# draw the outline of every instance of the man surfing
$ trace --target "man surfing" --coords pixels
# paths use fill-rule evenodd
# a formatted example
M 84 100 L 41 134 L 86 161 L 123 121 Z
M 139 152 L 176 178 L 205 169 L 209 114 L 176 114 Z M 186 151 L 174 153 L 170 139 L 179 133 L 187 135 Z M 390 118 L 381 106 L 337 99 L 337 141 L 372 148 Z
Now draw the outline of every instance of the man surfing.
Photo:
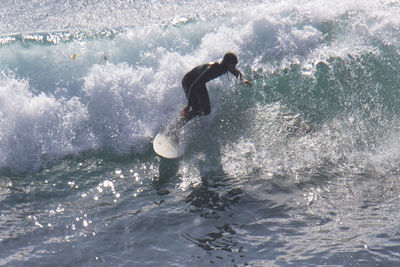
M 208 115 L 211 111 L 210 102 L 206 85 L 206 83 L 228 72 L 228 71 L 241 80 L 244 85 L 252 86 L 251 82 L 244 79 L 242 74 L 236 67 L 238 60 L 235 54 L 231 53 L 226 53 L 222 61 L 200 65 L 194 68 L 185 75 L 182 81 L 182 85 L 187 99 L 188 99 L 188 104 L 181 112 L 181 117 L 178 122 L 169 126 L 165 131 L 158 134 L 155 138 L 153 144 L 154 151 L 159 155 L 165 158 L 173 159 L 182 156 L 184 152 L 184 147 L 182 147 L 179 141 L 179 130 L 182 126 L 195 117 L 203 115 Z
M 236 55 L 230 52 L 225 54 L 221 62 L 209 63 L 197 66 L 187 73 L 182 80 L 182 84 L 186 97 L 188 100 L 188 104 L 181 112 L 182 117 L 179 124 L 179 127 L 183 125 L 195 117 L 202 115 L 207 115 L 211 112 L 211 108 L 206 83 L 228 72 L 232 73 L 235 77 L 240 79 L 244 85 L 251 86 L 251 82 L 243 78 L 243 75 L 236 67 L 238 60 Z

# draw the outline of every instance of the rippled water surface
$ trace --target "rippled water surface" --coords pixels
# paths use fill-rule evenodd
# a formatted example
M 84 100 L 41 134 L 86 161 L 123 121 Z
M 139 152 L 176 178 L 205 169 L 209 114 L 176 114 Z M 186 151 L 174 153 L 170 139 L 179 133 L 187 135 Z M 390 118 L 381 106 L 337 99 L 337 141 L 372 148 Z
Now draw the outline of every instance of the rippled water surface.
M 396 1 L 345 1 L 338 3 L 327 1 L 101 1 L 5 1 L 1 10 L 0 41 L 0 266 L 397 266 L 400 259 L 400 232 L 398 211 L 400 207 L 399 134 L 400 6 Z M 185 73 L 198 64 L 220 60 L 227 51 L 237 53 L 239 60 L 238 68 L 253 82 L 253 87 L 243 87 L 233 76 L 225 75 L 207 84 L 212 104 L 212 114 L 189 122 L 181 132 L 186 147 L 184 157 L 173 160 L 162 159 L 153 152 L 151 141 L 160 130 L 177 119 L 186 102 L 180 82 Z

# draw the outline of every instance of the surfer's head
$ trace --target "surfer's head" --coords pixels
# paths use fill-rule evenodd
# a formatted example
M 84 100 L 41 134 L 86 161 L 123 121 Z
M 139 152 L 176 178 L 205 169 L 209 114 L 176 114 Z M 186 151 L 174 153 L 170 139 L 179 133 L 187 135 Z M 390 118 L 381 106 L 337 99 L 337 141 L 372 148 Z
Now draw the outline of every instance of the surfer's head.
M 232 64 L 233 64 L 235 67 L 238 62 L 237 56 L 233 53 L 229 52 L 225 54 L 223 60 L 222 59 L 222 64 L 226 66 L 227 67 Z

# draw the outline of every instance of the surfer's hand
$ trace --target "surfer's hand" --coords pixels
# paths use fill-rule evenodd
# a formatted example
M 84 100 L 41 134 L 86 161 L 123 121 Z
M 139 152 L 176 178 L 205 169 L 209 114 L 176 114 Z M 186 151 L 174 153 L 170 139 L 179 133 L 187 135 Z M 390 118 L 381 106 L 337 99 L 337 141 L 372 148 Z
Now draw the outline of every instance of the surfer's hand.
M 247 80 L 243 80 L 243 84 L 247 86 L 252 86 L 252 83 L 251 82 Z

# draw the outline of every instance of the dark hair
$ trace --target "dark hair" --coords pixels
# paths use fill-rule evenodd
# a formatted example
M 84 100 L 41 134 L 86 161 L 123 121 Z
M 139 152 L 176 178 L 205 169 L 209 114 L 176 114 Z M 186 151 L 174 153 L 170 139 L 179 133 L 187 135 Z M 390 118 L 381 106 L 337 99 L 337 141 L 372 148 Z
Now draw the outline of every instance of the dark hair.
M 234 54 L 230 52 L 229 52 L 225 54 L 223 60 L 222 59 L 222 64 L 226 65 L 226 66 L 232 63 L 235 64 L 239 63 L 238 62 L 237 56 Z

